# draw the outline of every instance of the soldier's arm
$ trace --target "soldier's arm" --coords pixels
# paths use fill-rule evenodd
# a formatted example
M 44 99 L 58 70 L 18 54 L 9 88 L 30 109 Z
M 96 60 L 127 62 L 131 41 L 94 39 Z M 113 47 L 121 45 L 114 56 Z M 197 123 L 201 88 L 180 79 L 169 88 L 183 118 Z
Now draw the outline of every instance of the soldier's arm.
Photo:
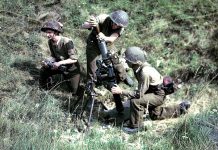
M 84 22 L 81 27 L 84 29 L 91 29 L 93 27 L 97 27 L 99 23 L 100 24 L 103 23 L 107 16 L 108 18 L 108 15 L 106 14 L 100 14 L 100 15 L 96 17 L 92 15 L 89 17 L 89 19 Z
M 64 65 L 76 63 L 78 59 L 78 56 L 76 54 L 76 50 L 75 50 L 73 42 L 70 40 L 65 44 L 66 50 L 67 48 L 68 55 L 69 57 L 67 59 L 59 61 L 59 63 L 58 61 L 59 65 Z
M 120 35 L 121 37 L 122 32 L 123 34 L 124 28 L 121 27 L 121 28 L 116 29 L 110 36 L 106 36 L 101 32 L 99 33 L 97 37 L 100 39 L 102 39 L 106 41 L 108 43 L 113 43 Z M 98 23 L 100 24 L 104 22 L 104 20 L 110 15 L 103 14 L 101 16 L 100 14 L 97 18 Z
M 141 76 L 140 80 L 141 78 L 141 80 L 138 85 L 138 89 L 140 93 L 140 96 L 144 94 L 149 88 L 150 82 L 150 77 L 148 72 L 147 72 L 143 69 L 142 69 L 140 77 Z
M 101 40 L 105 40 L 105 42 L 109 43 L 113 43 L 119 36 L 119 34 L 118 33 L 114 33 L 109 36 L 105 36 L 102 32 L 100 32 L 97 37 L 97 38 Z
M 131 97 L 135 97 L 137 92 L 135 91 L 131 91 L 123 89 L 121 89 L 117 84 L 115 87 L 114 85 L 111 89 L 112 94 L 121 94 L 125 96 Z
M 77 62 L 77 60 L 73 60 L 69 58 L 70 59 L 63 60 L 58 62 L 60 67 L 61 64 L 62 65 L 72 64 Z

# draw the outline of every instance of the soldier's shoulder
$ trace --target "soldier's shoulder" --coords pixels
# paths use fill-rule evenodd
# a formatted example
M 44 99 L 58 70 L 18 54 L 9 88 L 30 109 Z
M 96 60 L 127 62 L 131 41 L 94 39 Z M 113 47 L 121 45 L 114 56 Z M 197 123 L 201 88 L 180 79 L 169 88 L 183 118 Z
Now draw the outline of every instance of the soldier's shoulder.
M 66 37 L 62 37 L 62 39 L 64 43 L 73 42 L 71 38 Z
M 149 74 L 155 70 L 154 66 L 153 68 L 150 64 L 148 65 L 144 65 L 142 68 L 142 72 L 140 73 L 145 74 Z
M 107 14 L 101 14 L 97 17 L 97 21 L 100 23 L 104 21 L 105 19 L 109 17 L 109 15 Z
M 101 18 L 106 18 L 110 16 L 107 14 L 101 14 L 97 17 L 101 17 L 99 18 L 103 17 Z

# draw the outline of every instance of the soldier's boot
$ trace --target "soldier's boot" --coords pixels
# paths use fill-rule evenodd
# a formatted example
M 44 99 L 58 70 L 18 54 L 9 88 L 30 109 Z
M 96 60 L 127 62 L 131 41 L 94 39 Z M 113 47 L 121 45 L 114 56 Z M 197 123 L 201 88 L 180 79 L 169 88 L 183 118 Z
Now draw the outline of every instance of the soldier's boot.
M 180 113 L 182 114 L 186 114 L 191 105 L 191 102 L 184 100 L 186 101 L 184 101 L 179 104 L 180 106 Z
M 84 98 L 85 91 L 85 87 L 82 85 L 80 85 L 80 87 L 79 85 L 76 93 L 72 93 L 73 102 L 72 106 L 71 111 L 73 110 L 74 113 L 76 110 L 81 104 Z
M 52 87 L 52 83 L 53 83 L 52 77 L 47 78 L 49 79 L 39 79 L 39 88 L 44 90 L 48 90 Z
M 147 126 L 143 125 L 145 124 L 140 124 L 136 127 L 131 126 L 130 122 L 128 125 L 127 123 L 124 127 L 123 125 L 123 131 L 128 134 L 133 134 L 138 132 L 147 131 L 148 130 Z

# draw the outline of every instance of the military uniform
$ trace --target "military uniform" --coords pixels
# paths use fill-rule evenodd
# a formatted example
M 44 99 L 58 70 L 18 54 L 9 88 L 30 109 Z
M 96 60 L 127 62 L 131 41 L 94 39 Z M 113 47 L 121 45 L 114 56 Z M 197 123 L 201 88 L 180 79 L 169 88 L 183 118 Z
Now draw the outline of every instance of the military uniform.
M 138 81 L 138 90 L 136 91 L 126 91 L 124 90 L 122 94 L 128 96 L 132 97 L 131 101 L 130 102 L 130 125 L 132 128 L 136 128 L 140 126 L 142 126 L 143 120 L 143 116 L 146 110 L 147 111 L 148 111 L 151 118 L 152 119 L 163 119 L 167 118 L 176 117 L 180 115 L 181 114 L 180 109 L 180 105 L 178 104 L 173 105 L 166 107 L 160 106 L 164 104 L 165 97 L 165 93 L 163 89 L 160 88 L 160 86 L 163 82 L 163 78 L 160 74 L 156 69 L 152 67 L 146 62 L 135 71 L 134 72 L 135 76 Z M 145 109 L 148 108 L 148 110 Z
M 99 59 L 101 54 L 100 50 L 98 46 L 98 40 L 96 37 L 97 33 L 98 34 L 96 29 L 94 28 L 88 37 L 87 42 L 86 50 L 87 64 L 87 78 L 90 79 L 96 79 L 95 71 L 97 70 L 96 61 L 97 60 Z M 96 18 L 98 22 L 100 31 L 101 32 L 106 36 L 110 36 L 111 34 L 116 33 L 120 36 L 122 33 L 124 29 L 123 27 L 113 30 L 112 28 L 112 24 L 113 22 L 109 16 L 110 15 L 104 14 L 97 16 Z M 122 81 L 127 78 L 127 75 L 125 69 L 119 60 L 118 56 L 116 53 L 117 51 L 113 43 L 107 43 L 107 47 L 109 52 L 112 53 L 112 59 L 114 66 L 115 69 L 118 74 L 120 80 Z
M 39 83 L 42 88 L 46 88 L 47 81 L 50 76 L 57 74 L 63 74 L 65 79 L 69 80 L 72 93 L 75 94 L 77 93 L 78 85 L 79 87 L 80 77 L 80 66 L 78 61 L 75 63 L 66 65 L 67 67 L 66 73 L 59 70 L 53 70 L 47 67 L 42 67 L 40 70 L 40 78 Z M 61 36 L 61 39 L 56 43 L 58 44 L 55 43 L 51 40 L 48 41 L 48 44 L 50 49 L 52 60 L 56 62 L 67 59 L 78 60 L 77 54 L 76 54 L 72 40 L 66 37 Z

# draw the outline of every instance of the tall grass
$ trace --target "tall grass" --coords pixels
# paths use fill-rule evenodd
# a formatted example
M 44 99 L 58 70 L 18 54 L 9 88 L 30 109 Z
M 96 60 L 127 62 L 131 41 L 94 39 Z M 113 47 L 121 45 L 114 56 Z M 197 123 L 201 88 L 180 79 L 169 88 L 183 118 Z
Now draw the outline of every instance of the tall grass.
M 45 4 L 54 2 L 37 0 L 33 1 L 22 0 L 14 1 L 4 0 L 0 2 L 0 40 L 0 135 L 0 149 L 88 149 L 182 149 L 215 149 L 216 136 L 214 134 L 218 122 L 217 117 L 217 57 L 216 53 L 217 47 L 217 40 L 215 32 L 217 29 L 216 21 L 217 9 L 216 0 L 199 0 L 183 1 L 161 0 L 154 1 L 150 0 L 132 0 L 104 1 L 96 0 L 93 4 L 86 0 L 77 1 L 73 0 L 64 0 L 59 4 L 49 7 L 44 7 Z M 121 51 L 130 46 L 138 46 L 147 51 L 150 63 L 154 66 L 164 75 L 171 75 L 177 78 L 182 78 L 183 82 L 183 88 L 168 98 L 165 103 L 172 103 L 179 102 L 183 99 L 189 99 L 192 103 L 190 110 L 190 114 L 177 119 L 171 119 L 164 121 L 151 122 L 151 125 L 147 131 L 131 135 L 124 133 L 120 127 L 103 127 L 102 122 L 94 121 L 90 132 L 79 132 L 77 128 L 76 120 L 69 118 L 70 114 L 68 108 L 63 108 L 64 103 L 70 103 L 71 98 L 68 93 L 55 89 L 51 91 L 42 91 L 38 89 L 38 76 L 41 58 L 48 56 L 46 41 L 39 32 L 41 23 L 32 23 L 29 19 L 36 20 L 45 12 L 56 12 L 64 24 L 64 35 L 71 37 L 78 51 L 82 64 L 85 64 L 85 40 L 90 31 L 80 30 L 80 25 L 87 19 L 90 14 L 108 13 L 121 8 L 129 13 L 129 25 L 124 33 L 116 44 L 118 49 Z M 79 120 L 79 125 L 84 125 L 83 121 Z

